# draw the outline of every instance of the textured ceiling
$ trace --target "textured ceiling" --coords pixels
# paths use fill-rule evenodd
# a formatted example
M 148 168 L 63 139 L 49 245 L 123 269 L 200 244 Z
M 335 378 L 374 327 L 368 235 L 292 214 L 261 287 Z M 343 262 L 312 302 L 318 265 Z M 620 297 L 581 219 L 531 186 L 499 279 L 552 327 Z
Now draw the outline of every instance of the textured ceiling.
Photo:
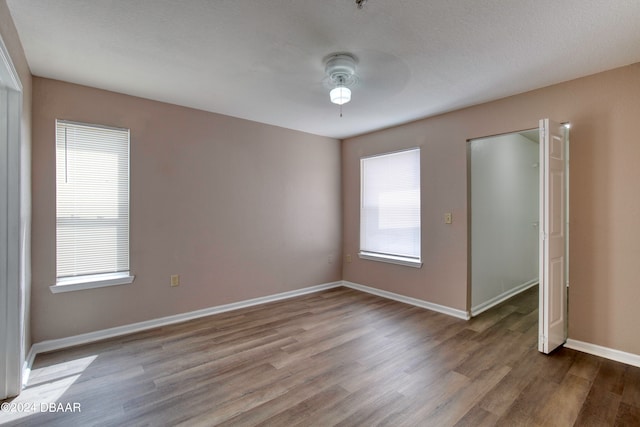
M 371 0 L 359 11 L 352 0 L 25 0 L 7 0 L 33 74 L 195 108 L 332 137 L 343 138 L 553 84 L 640 61 L 640 1 L 636 0 L 402 0 Z M 340 119 L 339 107 L 329 102 L 323 59 L 329 53 L 347 51 L 357 55 L 359 81 Z

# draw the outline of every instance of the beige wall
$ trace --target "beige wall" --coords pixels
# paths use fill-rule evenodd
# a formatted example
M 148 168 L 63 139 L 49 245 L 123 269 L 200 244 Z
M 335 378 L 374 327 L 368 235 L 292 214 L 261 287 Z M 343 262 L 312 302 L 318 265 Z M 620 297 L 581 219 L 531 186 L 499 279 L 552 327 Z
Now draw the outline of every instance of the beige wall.
M 569 337 L 575 339 L 640 355 L 640 341 L 638 337 L 640 289 L 640 166 L 640 63 L 485 104 L 346 140 L 342 146 L 344 254 L 352 254 L 352 262 L 344 264 L 343 279 L 463 310 L 469 307 L 467 278 L 467 139 L 538 127 L 540 117 L 571 122 L 570 251 Z M 425 265 L 418 269 L 358 259 L 359 175 L 359 157 L 414 146 L 422 146 L 422 252 Z M 445 225 L 442 218 L 443 212 L 453 212 L 454 224 Z
M 32 331 L 35 342 L 69 336 L 340 280 L 341 276 L 341 210 L 340 141 L 191 109 L 36 77 L 33 94 L 33 260 Z M 48 287 L 55 282 L 55 188 L 54 123 L 56 118 L 131 128 L 131 271 L 137 277 L 132 285 L 52 294 Z M 181 275 L 181 287 L 171 288 L 168 281 L 171 274 Z
M 24 323 L 24 331 L 25 355 L 31 345 L 30 327 L 29 323 L 30 291 L 31 274 L 30 269 L 30 240 L 31 198 L 30 194 L 31 186 L 31 112 L 32 81 L 31 73 L 19 38 L 5 0 L 0 0 L 0 35 L 9 53 L 12 62 L 18 74 L 22 87 L 23 100 L 21 120 L 21 207 L 21 243 L 23 247 L 21 252 L 23 257 L 21 277 L 21 297 L 23 301 Z

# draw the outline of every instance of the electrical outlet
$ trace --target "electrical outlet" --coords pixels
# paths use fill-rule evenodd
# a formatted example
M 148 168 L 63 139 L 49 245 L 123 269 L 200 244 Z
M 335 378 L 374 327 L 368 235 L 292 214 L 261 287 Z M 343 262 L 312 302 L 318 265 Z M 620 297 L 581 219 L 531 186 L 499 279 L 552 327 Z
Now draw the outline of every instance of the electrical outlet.
M 345 257 L 346 262 L 349 263 L 351 262 L 351 254 L 347 254 Z
M 452 222 L 452 213 L 448 212 L 444 214 L 444 220 L 445 224 L 451 224 Z
M 180 285 L 180 276 L 178 275 L 171 275 L 170 278 L 170 286 L 172 287 L 176 287 Z
M 328 258 L 328 263 L 331 264 L 333 263 L 333 255 L 329 255 Z

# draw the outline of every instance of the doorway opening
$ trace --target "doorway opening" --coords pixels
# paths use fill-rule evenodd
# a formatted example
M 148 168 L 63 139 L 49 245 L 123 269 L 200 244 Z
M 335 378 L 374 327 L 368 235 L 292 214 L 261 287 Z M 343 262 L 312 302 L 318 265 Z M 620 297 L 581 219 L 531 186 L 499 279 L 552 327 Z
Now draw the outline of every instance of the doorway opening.
M 567 337 L 567 289 L 569 285 L 568 261 L 569 257 L 568 235 L 569 231 L 568 213 L 569 169 L 569 125 L 542 118 L 538 130 L 525 131 L 491 137 L 469 140 L 469 278 L 470 314 L 474 316 L 536 285 L 539 293 L 538 350 L 547 354 L 563 344 Z M 539 135 L 537 147 L 535 136 Z
M 469 140 L 470 162 L 470 203 L 471 315 L 475 316 L 528 289 L 537 285 L 539 280 L 539 205 L 540 167 L 539 129 L 530 130 Z

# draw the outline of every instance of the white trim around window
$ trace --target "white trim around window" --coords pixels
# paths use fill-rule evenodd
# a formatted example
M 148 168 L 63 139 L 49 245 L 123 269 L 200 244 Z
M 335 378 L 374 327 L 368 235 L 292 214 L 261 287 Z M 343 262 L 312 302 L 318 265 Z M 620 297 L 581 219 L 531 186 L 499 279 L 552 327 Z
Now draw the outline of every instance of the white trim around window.
M 126 129 L 60 120 L 56 120 L 56 282 L 49 287 L 52 292 L 57 293 L 133 283 L 134 278 L 129 271 L 129 166 L 130 130 Z
M 418 268 L 422 268 L 422 262 L 418 259 L 398 256 L 392 255 L 381 254 L 362 251 L 358 253 L 359 258 L 361 259 L 384 262 L 400 265 Z
M 419 268 L 422 266 L 421 257 L 421 209 L 420 174 L 420 147 L 361 158 L 360 245 L 359 258 Z
M 76 277 L 61 278 L 57 279 L 56 284 L 50 286 L 51 293 L 59 293 L 82 290 L 104 287 L 131 284 L 136 277 L 129 274 L 129 272 L 122 272 L 120 273 L 112 273 L 92 275 L 87 275 Z

